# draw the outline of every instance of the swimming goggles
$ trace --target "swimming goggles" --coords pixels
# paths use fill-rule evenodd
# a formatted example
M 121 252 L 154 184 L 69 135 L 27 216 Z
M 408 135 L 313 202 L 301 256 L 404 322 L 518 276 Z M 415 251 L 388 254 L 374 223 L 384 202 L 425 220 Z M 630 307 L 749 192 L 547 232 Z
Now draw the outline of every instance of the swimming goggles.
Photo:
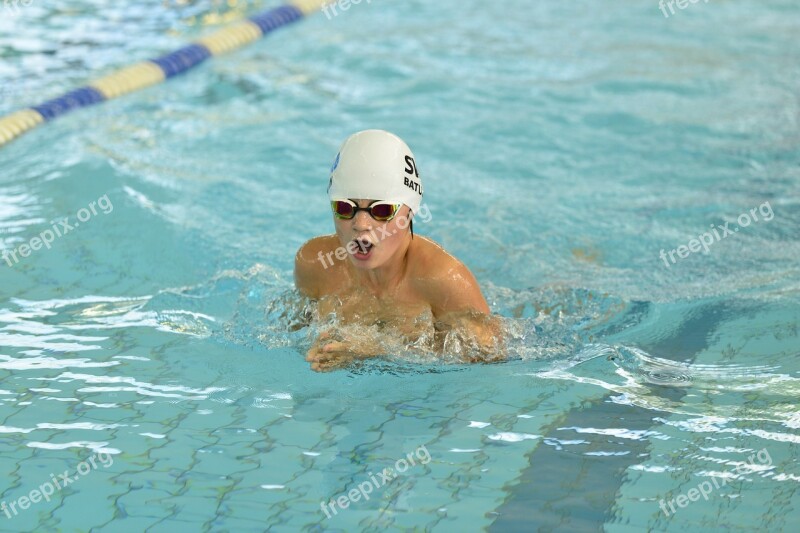
M 339 219 L 349 220 L 354 218 L 358 211 L 362 210 L 367 211 L 376 221 L 385 222 L 392 220 L 396 215 L 402 204 L 394 204 L 383 201 L 377 201 L 371 204 L 367 207 L 358 207 L 356 203 L 348 199 L 340 200 L 331 201 L 331 205 L 334 215 Z

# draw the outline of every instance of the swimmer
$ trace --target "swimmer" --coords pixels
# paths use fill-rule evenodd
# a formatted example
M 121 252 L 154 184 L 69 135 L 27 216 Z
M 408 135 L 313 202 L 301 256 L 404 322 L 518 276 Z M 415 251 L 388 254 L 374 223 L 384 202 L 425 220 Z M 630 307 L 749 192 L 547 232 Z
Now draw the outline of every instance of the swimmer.
M 297 288 L 302 295 L 318 303 L 318 318 L 334 317 L 337 326 L 323 331 L 308 352 L 306 359 L 314 371 L 329 371 L 358 360 L 382 355 L 381 343 L 362 334 L 354 335 L 349 325 L 365 326 L 399 336 L 407 345 L 424 341 L 436 352 L 443 352 L 445 338 L 454 336 L 467 351 L 462 357 L 470 362 L 503 360 L 497 319 L 490 316 L 489 308 L 475 278 L 468 268 L 432 240 L 413 234 L 413 219 L 416 215 L 429 217 L 430 213 L 422 203 L 423 189 L 413 154 L 405 142 L 395 135 L 381 130 L 367 130 L 352 135 L 343 143 L 332 168 L 328 188 L 336 233 L 311 239 L 296 254 L 294 275 Z

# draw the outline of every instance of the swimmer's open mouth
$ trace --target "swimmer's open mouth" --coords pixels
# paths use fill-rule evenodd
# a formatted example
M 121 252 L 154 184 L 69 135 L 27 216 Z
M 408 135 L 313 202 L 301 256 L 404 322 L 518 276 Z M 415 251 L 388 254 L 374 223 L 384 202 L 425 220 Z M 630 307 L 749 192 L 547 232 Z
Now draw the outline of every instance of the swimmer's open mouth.
M 374 246 L 371 242 L 365 239 L 356 239 L 353 241 L 356 245 L 356 253 L 360 253 L 362 255 L 366 255 L 370 253 Z

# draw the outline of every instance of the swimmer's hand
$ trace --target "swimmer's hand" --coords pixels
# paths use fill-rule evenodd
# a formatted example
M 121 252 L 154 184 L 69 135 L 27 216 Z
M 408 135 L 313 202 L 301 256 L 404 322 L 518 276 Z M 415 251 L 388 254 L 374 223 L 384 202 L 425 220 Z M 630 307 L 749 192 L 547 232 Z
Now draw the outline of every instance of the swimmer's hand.
M 306 361 L 310 362 L 312 370 L 322 372 L 330 371 L 345 367 L 355 361 L 366 359 L 378 355 L 375 343 L 362 338 L 344 338 L 338 331 L 335 336 L 330 330 L 321 334 L 307 354 Z

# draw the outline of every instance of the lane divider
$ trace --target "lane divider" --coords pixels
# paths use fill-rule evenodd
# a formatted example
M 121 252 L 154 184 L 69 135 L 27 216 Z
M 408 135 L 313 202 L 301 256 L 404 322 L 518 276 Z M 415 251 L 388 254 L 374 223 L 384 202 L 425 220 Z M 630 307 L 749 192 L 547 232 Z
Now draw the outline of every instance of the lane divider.
M 172 77 L 183 73 L 211 58 L 236 50 L 261 38 L 278 28 L 297 21 L 322 8 L 327 0 L 295 0 L 287 4 L 259 14 L 221 29 L 186 46 L 163 56 L 129 66 L 56 98 L 0 118 L 0 147 L 38 126 L 76 109 L 91 106 L 163 82 Z

